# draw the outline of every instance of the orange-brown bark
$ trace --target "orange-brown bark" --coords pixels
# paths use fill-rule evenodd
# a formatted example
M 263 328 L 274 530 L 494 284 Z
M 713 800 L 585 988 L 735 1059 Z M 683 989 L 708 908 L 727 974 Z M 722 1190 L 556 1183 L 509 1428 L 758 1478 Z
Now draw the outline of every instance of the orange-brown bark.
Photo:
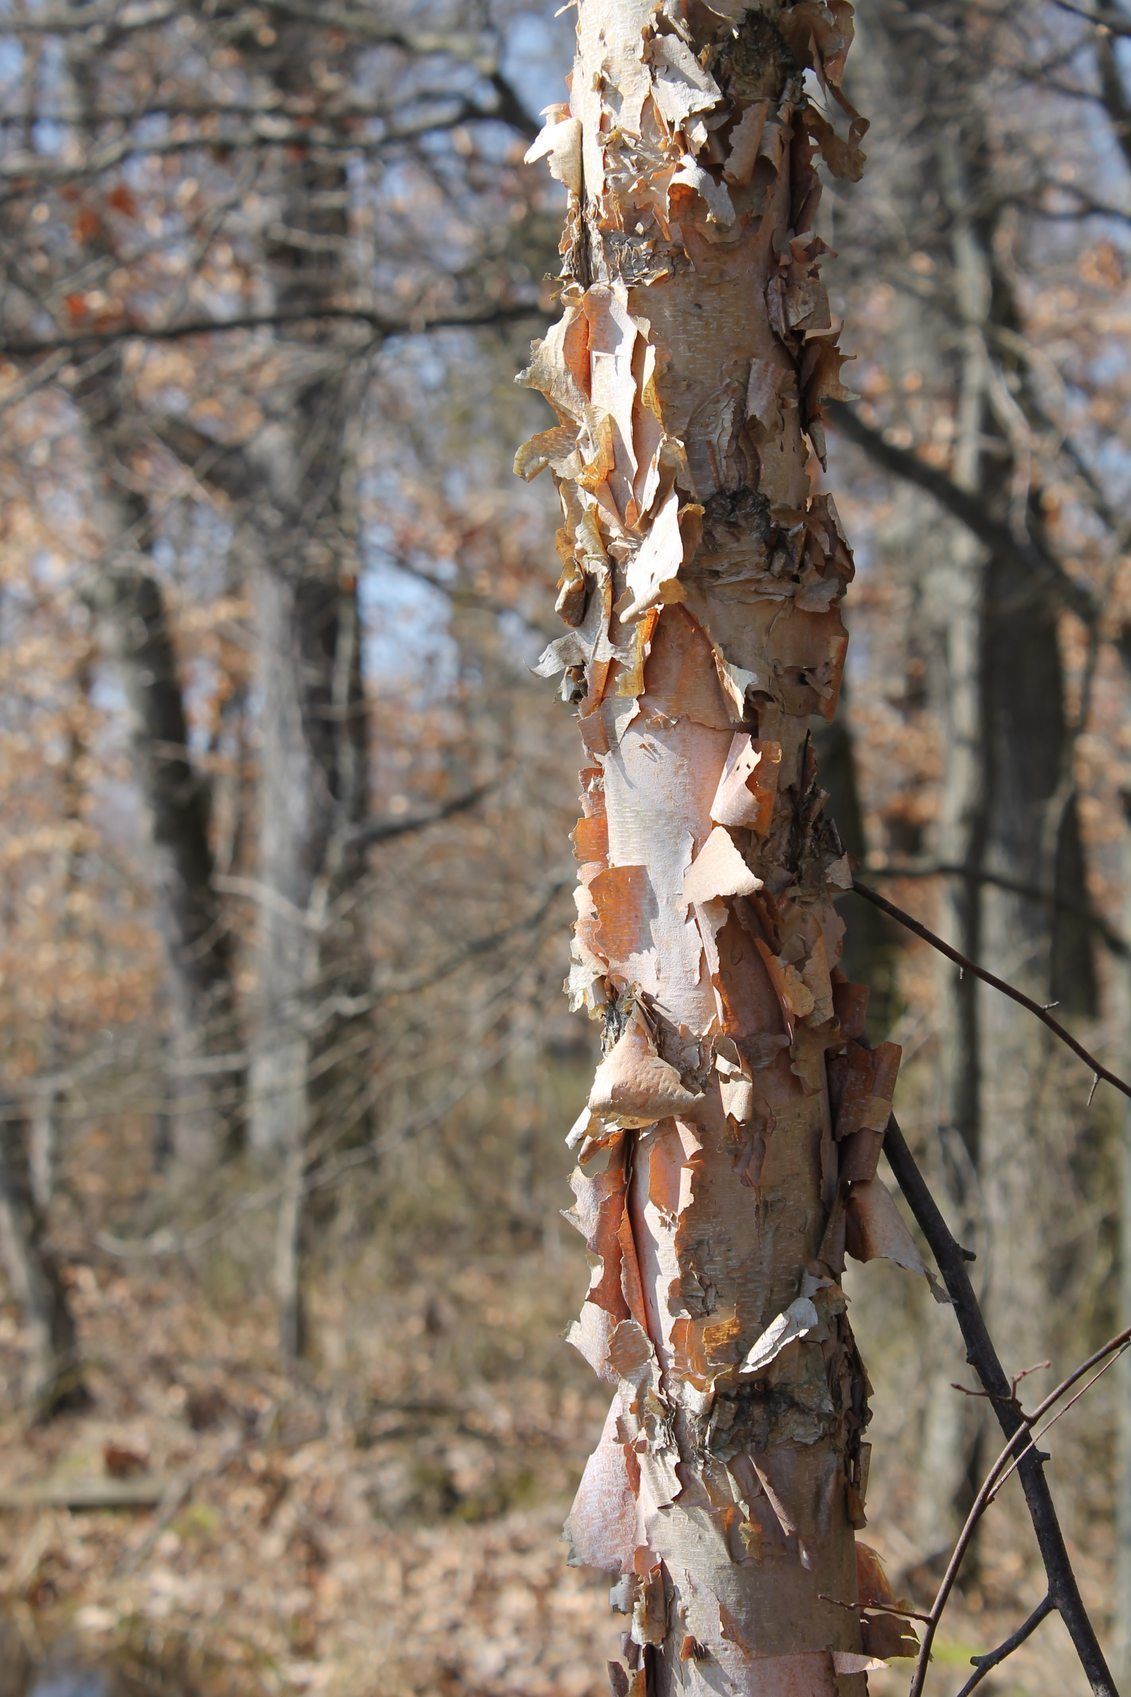
M 562 317 L 536 349 L 526 380 L 548 397 L 560 420 L 519 453 L 521 473 L 552 468 L 562 499 L 560 611 L 569 628 L 542 659 L 577 704 L 586 756 L 575 845 L 580 867 L 570 998 L 604 1021 L 604 1057 L 575 1130 L 577 1221 L 595 1260 L 590 1290 L 572 1339 L 616 1395 L 570 1516 L 574 1558 L 615 1573 L 614 1600 L 632 1619 L 614 1690 L 812 1697 L 860 1692 L 870 1655 L 891 1645 L 892 1618 L 862 1625 L 854 1531 L 865 1522 L 867 1383 L 848 1325 L 840 1282 L 846 1253 L 918 1258 L 875 1171 L 899 1052 L 861 1045 L 865 995 L 837 971 L 843 929 L 833 901 L 850 876 L 817 782 L 809 725 L 835 709 L 847 639 L 838 608 L 853 567 L 832 499 L 815 491 L 822 399 L 839 393 L 837 338 L 820 275 L 815 152 L 847 175 L 858 172 L 860 122 L 839 93 L 852 16 L 847 0 L 768 0 L 754 8 L 727 0 L 581 0 L 570 103 L 554 110 L 535 148 L 569 190 Z M 841 108 L 839 129 L 806 95 L 806 70 Z

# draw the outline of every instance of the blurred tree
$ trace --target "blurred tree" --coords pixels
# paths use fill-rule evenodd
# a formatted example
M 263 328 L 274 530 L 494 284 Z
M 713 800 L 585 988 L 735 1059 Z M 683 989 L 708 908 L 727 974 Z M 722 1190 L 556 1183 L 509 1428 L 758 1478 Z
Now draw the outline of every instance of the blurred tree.
M 1005 9 L 939 5 L 928 15 L 900 0 L 875 0 L 862 11 L 878 86 L 863 98 L 880 113 L 881 191 L 890 209 L 887 228 L 870 244 L 893 289 L 885 356 L 890 385 L 883 412 L 916 442 L 915 458 L 853 428 L 881 464 L 927 483 L 935 466 L 981 527 L 937 524 L 915 483 L 898 500 L 885 548 L 917 584 L 914 644 L 932 632 L 923 670 L 942 739 L 940 806 L 932 859 L 942 869 L 945 933 L 971 958 L 985 960 L 1040 1000 L 1056 1002 L 1079 1019 L 1097 1014 L 1096 928 L 1086 922 L 1091 901 L 1080 822 L 1078 744 L 1092 707 L 1090 663 L 1075 706 L 1063 640 L 1070 531 L 1055 535 L 1047 519 L 1076 438 L 1061 436 L 1062 455 L 1044 447 L 1052 431 L 1030 328 L 1023 269 L 1045 240 L 1038 217 L 1018 218 L 1045 170 L 1037 139 L 1006 103 L 1022 69 L 1035 69 L 1041 38 L 1027 37 L 1020 16 Z M 987 1298 L 995 1336 L 1018 1371 L 1068 1337 L 1053 1318 L 1062 1274 L 1055 1249 L 1070 1141 L 1058 1061 L 1023 1011 L 948 966 L 940 976 L 944 1008 L 942 1117 L 958 1141 L 945 1164 L 953 1206 L 978 1239 L 988 1271 Z M 969 1405 L 946 1394 L 944 1372 L 929 1407 L 921 1523 L 943 1544 L 964 1515 L 980 1472 Z M 1035 572 L 1018 536 L 1053 567 Z
M 77 1335 L 57 1257 L 46 1240 L 44 1214 L 34 1197 L 28 1147 L 29 1129 L 17 1100 L 8 1096 L 0 1102 L 0 1253 L 9 1281 L 22 1306 L 28 1337 L 28 1350 L 23 1394 L 26 1407 L 36 1419 L 47 1419 L 65 1409 L 81 1408 L 87 1401 Z

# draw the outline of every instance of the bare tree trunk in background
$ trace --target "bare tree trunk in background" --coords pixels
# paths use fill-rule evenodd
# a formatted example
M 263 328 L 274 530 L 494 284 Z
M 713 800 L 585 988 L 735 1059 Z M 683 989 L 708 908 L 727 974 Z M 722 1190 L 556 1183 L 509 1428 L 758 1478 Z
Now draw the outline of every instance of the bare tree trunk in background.
M 88 363 L 74 389 L 74 400 L 86 423 L 99 491 L 108 554 L 91 575 L 86 591 L 103 648 L 114 663 L 125 700 L 133 772 L 151 840 L 156 915 L 167 953 L 173 1021 L 171 1085 L 174 1113 L 173 1147 L 179 1160 L 201 1169 L 237 1148 L 243 1131 L 243 1075 L 228 926 L 215 885 L 207 784 L 191 758 L 183 692 L 161 584 L 143 555 L 153 529 L 148 505 L 122 474 L 134 442 L 122 408 L 120 358 L 111 351 Z
M 29 1166 L 28 1128 L 22 1111 L 12 1098 L 0 1098 L 0 1252 L 11 1289 L 20 1307 L 29 1342 L 24 1388 L 25 1405 L 36 1418 L 45 1419 L 64 1409 L 80 1406 L 89 1399 L 83 1381 L 76 1331 L 56 1259 L 48 1243 L 43 1212 L 34 1200 Z
M 1131 1690 L 1131 1356 L 1118 1363 L 1117 1441 L 1115 1479 L 1115 1530 L 1116 1544 L 1110 1614 L 1113 1625 L 1112 1668 L 1120 1690 Z M 1119 1157 L 1119 1256 L 1118 1315 L 1131 1314 L 1131 1106 L 1121 1102 Z M 1128 1035 L 1131 1031 L 1131 965 L 1124 961 L 1111 1000 L 1115 1064 L 1131 1065 Z M 1131 792 L 1123 791 L 1123 935 L 1131 935 Z
M 573 1340 L 616 1395 L 570 1516 L 574 1559 L 615 1573 L 614 1600 L 632 1619 L 615 1692 L 811 1697 L 863 1692 L 866 1657 L 898 1623 L 862 1626 L 850 1604 L 858 1600 L 854 1529 L 864 1524 L 866 1384 L 840 1288 L 845 1253 L 918 1258 L 875 1172 L 899 1051 L 860 1045 L 866 996 L 837 970 L 843 930 L 832 903 L 848 872 L 816 778 L 809 718 L 834 712 L 846 642 L 838 604 L 853 567 L 830 499 L 812 492 L 810 446 L 821 452 L 820 401 L 837 390 L 838 356 L 812 228 L 818 193 L 811 142 L 848 175 L 857 172 L 855 114 L 847 142 L 804 97 L 803 67 L 813 66 L 835 99 L 851 31 L 849 6 L 581 0 L 570 105 L 556 110 L 534 150 L 570 189 L 563 317 L 536 348 L 527 381 L 548 396 L 561 420 L 518 455 L 524 476 L 551 465 L 563 500 L 561 611 L 570 631 L 543 656 L 542 673 L 565 672 L 587 754 L 575 847 L 581 868 L 570 997 L 604 1022 L 604 1057 L 571 1140 L 578 1147 L 577 1220 L 597 1263 Z
M 1111 1615 L 1114 1627 L 1114 1672 L 1121 1689 L 1131 1690 L 1131 1358 L 1119 1363 L 1118 1442 L 1116 1484 L 1116 1555 Z M 1131 76 L 1119 54 L 1119 37 L 1105 30 L 1096 32 L 1095 47 L 1101 94 L 1116 143 L 1127 167 L 1131 171 Z M 1131 1314 L 1131 1112 L 1122 1118 L 1119 1234 L 1120 1248 L 1119 1315 Z M 1112 1000 L 1117 1044 L 1115 1053 L 1126 1069 L 1131 1063 L 1127 1045 L 1131 1024 L 1131 974 L 1125 964 Z M 1122 840 L 1124 907 L 1123 935 L 1131 935 L 1131 792 L 1123 792 L 1123 835 Z M 1125 4 L 1121 15 L 1130 22 Z
M 34 1205 L 44 1215 L 53 1199 L 60 1140 L 60 1119 L 67 1092 L 59 1075 L 69 1059 L 68 1019 L 58 1003 L 51 1008 L 43 1043 L 38 1080 L 31 1095 L 29 1141 L 29 1179 Z M 69 938 L 73 925 L 73 904 L 81 889 L 81 868 L 88 755 L 87 718 L 89 712 L 94 650 L 88 649 L 76 670 L 76 697 L 67 734 L 65 765 L 61 774 L 62 796 L 61 814 L 66 830 L 59 881 L 60 933 Z
M 975 541 L 952 525 L 932 542 L 928 535 L 920 562 L 938 636 L 936 664 L 928 670 L 943 729 L 943 771 L 936 851 L 942 864 L 968 869 L 966 878 L 946 878 L 941 889 L 944 933 L 971 959 L 983 959 L 983 887 L 978 879 L 986 858 L 989 798 L 986 789 L 982 638 L 985 563 Z M 943 1166 L 952 1215 L 976 1241 L 984 1265 L 988 1232 L 980 1190 L 984 1053 L 981 1026 L 983 1002 L 977 980 L 946 967 L 941 970 L 942 1032 L 941 1093 L 945 1123 Z M 964 490 L 979 487 L 985 419 L 986 357 L 979 324 L 986 307 L 982 275 L 965 229 L 948 228 L 944 213 L 944 274 L 955 276 L 956 300 L 967 327 L 952 334 L 957 348 L 938 347 L 947 329 L 910 302 L 904 307 L 912 337 L 937 375 L 953 383 L 955 422 L 952 476 Z M 928 1399 L 919 1516 L 926 1553 L 948 1549 L 976 1493 L 983 1410 L 952 1389 L 953 1370 L 944 1365 L 935 1373 Z M 960 218 L 970 210 L 960 201 L 953 178 L 959 166 L 945 141 L 933 157 L 951 220 L 958 202 Z
M 1021 571 L 1015 559 L 974 560 L 979 717 L 972 750 L 984 819 L 973 823 L 964 865 L 1015 879 L 1039 894 L 1025 895 L 984 882 L 975 886 L 980 912 L 977 941 L 981 956 L 1029 993 L 1076 1014 L 1095 1013 L 1096 982 L 1090 932 L 1055 905 L 1056 895 L 1078 905 L 1086 891 L 1057 603 Z M 980 1090 L 978 1159 L 994 1250 L 989 1299 L 993 1330 L 1018 1370 L 1048 1352 L 1055 1288 L 1047 1226 L 1060 1201 L 1051 1154 L 1058 1114 L 1056 1081 L 1044 1060 L 1049 1048 L 1022 1009 L 979 985 Z M 956 480 L 977 489 L 989 508 L 1008 519 L 1011 503 L 1022 502 L 1029 530 L 1042 527 L 1041 492 L 1025 471 L 1019 492 L 1017 449 L 1007 432 L 994 393 L 1006 387 L 1025 411 L 1027 375 L 999 340 L 1023 331 L 1009 282 L 996 259 L 998 207 L 981 113 L 974 107 L 943 170 L 955 232 L 956 299 L 963 315 L 974 323 L 963 397 L 970 416 L 959 437 L 966 464 L 956 467 Z
M 207 785 L 189 753 L 186 710 L 161 582 L 148 553 L 154 538 L 154 514 L 129 466 L 143 436 L 118 346 L 84 356 L 69 392 L 84 429 L 91 468 L 93 504 L 106 551 L 83 586 L 101 648 L 112 660 L 125 701 L 132 771 L 152 849 L 155 918 L 167 952 L 172 1045 L 164 1087 L 173 1148 L 180 1163 L 201 1170 L 237 1147 L 243 1132 L 243 1072 L 238 1031 L 229 932 L 214 882 Z M 80 110 L 98 109 L 97 54 L 77 38 L 68 43 L 67 66 Z M 46 1094 L 40 1104 L 37 1150 L 42 1150 L 54 1124 L 55 1105 Z M 117 256 L 101 225 L 90 240 L 97 263 L 109 268 Z M 39 1152 L 34 1163 L 37 1185 L 48 1178 Z
M 1094 1012 L 1096 983 L 1088 930 L 1065 920 L 1053 898 L 1079 904 L 1085 885 L 1057 605 L 1009 560 L 989 558 L 967 533 L 921 521 L 916 557 L 930 605 L 940 661 L 928 673 L 943 727 L 944 769 L 936 858 L 969 874 L 944 881 L 944 932 L 967 956 L 985 960 L 1034 996 L 1080 1013 Z M 950 476 L 1006 523 L 1021 504 L 1026 525 L 1036 532 L 1042 523 L 1040 486 L 1018 485 L 1020 459 L 1002 411 L 1032 415 L 1025 371 L 1004 347 L 1024 329 L 996 248 L 1002 211 L 985 116 L 993 55 L 986 25 L 953 4 L 933 9 L 929 18 L 900 0 L 879 0 L 867 9 L 875 66 L 891 91 L 898 125 L 900 89 L 908 91 L 905 162 L 891 160 L 892 193 L 919 246 L 934 257 L 932 294 L 908 289 L 899 309 L 904 329 L 896 355 L 928 396 L 953 391 L 956 418 Z M 943 1097 L 954 1144 L 946 1173 L 955 1218 L 986 1218 L 979 1245 L 988 1280 L 985 1296 L 994 1332 L 1016 1371 L 1049 1353 L 1056 1281 L 1048 1230 L 1066 1174 L 1053 1153 L 1063 1138 L 1057 1084 L 1041 1034 L 1016 1006 L 948 966 L 944 971 Z M 921 1513 L 925 1540 L 945 1546 L 968 1508 L 976 1478 L 978 1411 L 944 1386 L 929 1396 Z M 1042 893 L 1028 898 L 985 881 L 1002 873 Z M 919 200 L 924 180 L 938 185 L 935 212 Z
M 364 1141 L 370 1130 L 365 1023 L 348 1004 L 365 983 L 359 856 L 352 834 L 367 810 L 367 726 L 363 691 L 356 524 L 349 511 L 347 466 L 350 389 L 342 360 L 317 329 L 306 342 L 295 337 L 296 385 L 286 419 L 259 444 L 267 482 L 287 522 L 268 539 L 254 581 L 261 690 L 260 1010 L 253 1067 L 252 1142 L 282 1158 L 287 1193 L 279 1219 L 277 1266 L 284 1349 L 292 1356 L 303 1351 L 302 1288 L 306 1154 L 315 1135 Z M 304 158 L 288 165 L 265 260 L 275 307 L 281 312 L 301 308 L 314 314 L 339 300 L 348 278 L 349 186 L 345 166 Z M 299 25 L 280 28 L 273 73 L 277 90 L 291 97 L 311 91 L 310 31 Z

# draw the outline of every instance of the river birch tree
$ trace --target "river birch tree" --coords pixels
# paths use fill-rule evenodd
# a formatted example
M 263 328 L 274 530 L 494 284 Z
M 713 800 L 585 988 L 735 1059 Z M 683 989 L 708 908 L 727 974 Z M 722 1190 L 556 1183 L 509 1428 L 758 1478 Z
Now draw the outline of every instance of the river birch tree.
M 846 1254 L 922 1264 L 876 1169 L 899 1057 L 895 1046 L 863 1043 L 864 992 L 839 971 L 843 926 L 833 903 L 851 875 L 816 776 L 811 726 L 835 711 L 847 641 L 839 605 L 854 568 L 832 498 L 818 489 L 822 402 L 840 395 L 838 339 L 821 273 L 816 156 L 847 177 L 860 173 L 862 123 L 840 88 L 853 22 L 847 1 L 578 0 L 578 44 L 570 91 L 531 150 L 568 189 L 562 316 L 536 348 L 524 380 L 548 398 L 560 421 L 519 451 L 520 474 L 552 468 L 562 500 L 558 610 L 568 628 L 539 663 L 577 706 L 584 748 L 571 1002 L 603 1023 L 603 1053 L 588 1102 L 574 1127 L 576 1218 L 595 1264 L 573 1341 L 615 1394 L 569 1518 L 574 1560 L 614 1574 L 613 1602 L 632 1618 L 612 1688 L 644 1697 L 678 1691 L 811 1697 L 862 1692 L 871 1658 L 907 1646 L 897 1617 L 860 1608 L 891 1600 L 863 1544 L 869 1392 L 840 1287 Z

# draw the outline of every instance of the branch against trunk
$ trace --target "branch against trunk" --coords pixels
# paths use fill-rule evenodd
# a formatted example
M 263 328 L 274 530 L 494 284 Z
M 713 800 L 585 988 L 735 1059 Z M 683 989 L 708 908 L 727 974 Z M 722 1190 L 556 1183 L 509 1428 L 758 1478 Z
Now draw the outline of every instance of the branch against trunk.
M 558 608 L 569 628 L 539 663 L 578 705 L 585 755 L 571 1002 L 604 1022 L 604 1059 L 570 1140 L 578 1149 L 577 1222 L 597 1263 L 573 1341 L 616 1395 L 570 1516 L 573 1559 L 615 1574 L 614 1601 L 632 1620 L 613 1690 L 633 1697 L 858 1694 L 873 1650 L 908 1646 L 892 1615 L 862 1624 L 851 1604 L 889 1603 L 858 1583 L 854 1529 L 864 1524 L 866 1385 L 840 1289 L 846 1251 L 919 1263 L 875 1172 L 899 1051 L 861 1044 L 866 995 L 837 969 L 843 929 L 832 904 L 850 874 L 819 790 L 808 722 L 835 712 L 846 640 L 838 606 L 853 567 L 832 500 L 812 493 L 811 456 L 823 456 L 822 402 L 840 392 L 836 336 L 819 272 L 814 151 L 845 175 L 858 175 L 860 122 L 838 87 L 852 28 L 848 4 L 580 0 L 572 92 L 532 150 L 569 189 L 563 316 L 536 349 L 525 381 L 548 397 L 560 420 L 518 453 L 520 474 L 552 468 L 564 508 Z M 841 134 L 806 100 L 804 70 L 812 67 L 844 111 Z

